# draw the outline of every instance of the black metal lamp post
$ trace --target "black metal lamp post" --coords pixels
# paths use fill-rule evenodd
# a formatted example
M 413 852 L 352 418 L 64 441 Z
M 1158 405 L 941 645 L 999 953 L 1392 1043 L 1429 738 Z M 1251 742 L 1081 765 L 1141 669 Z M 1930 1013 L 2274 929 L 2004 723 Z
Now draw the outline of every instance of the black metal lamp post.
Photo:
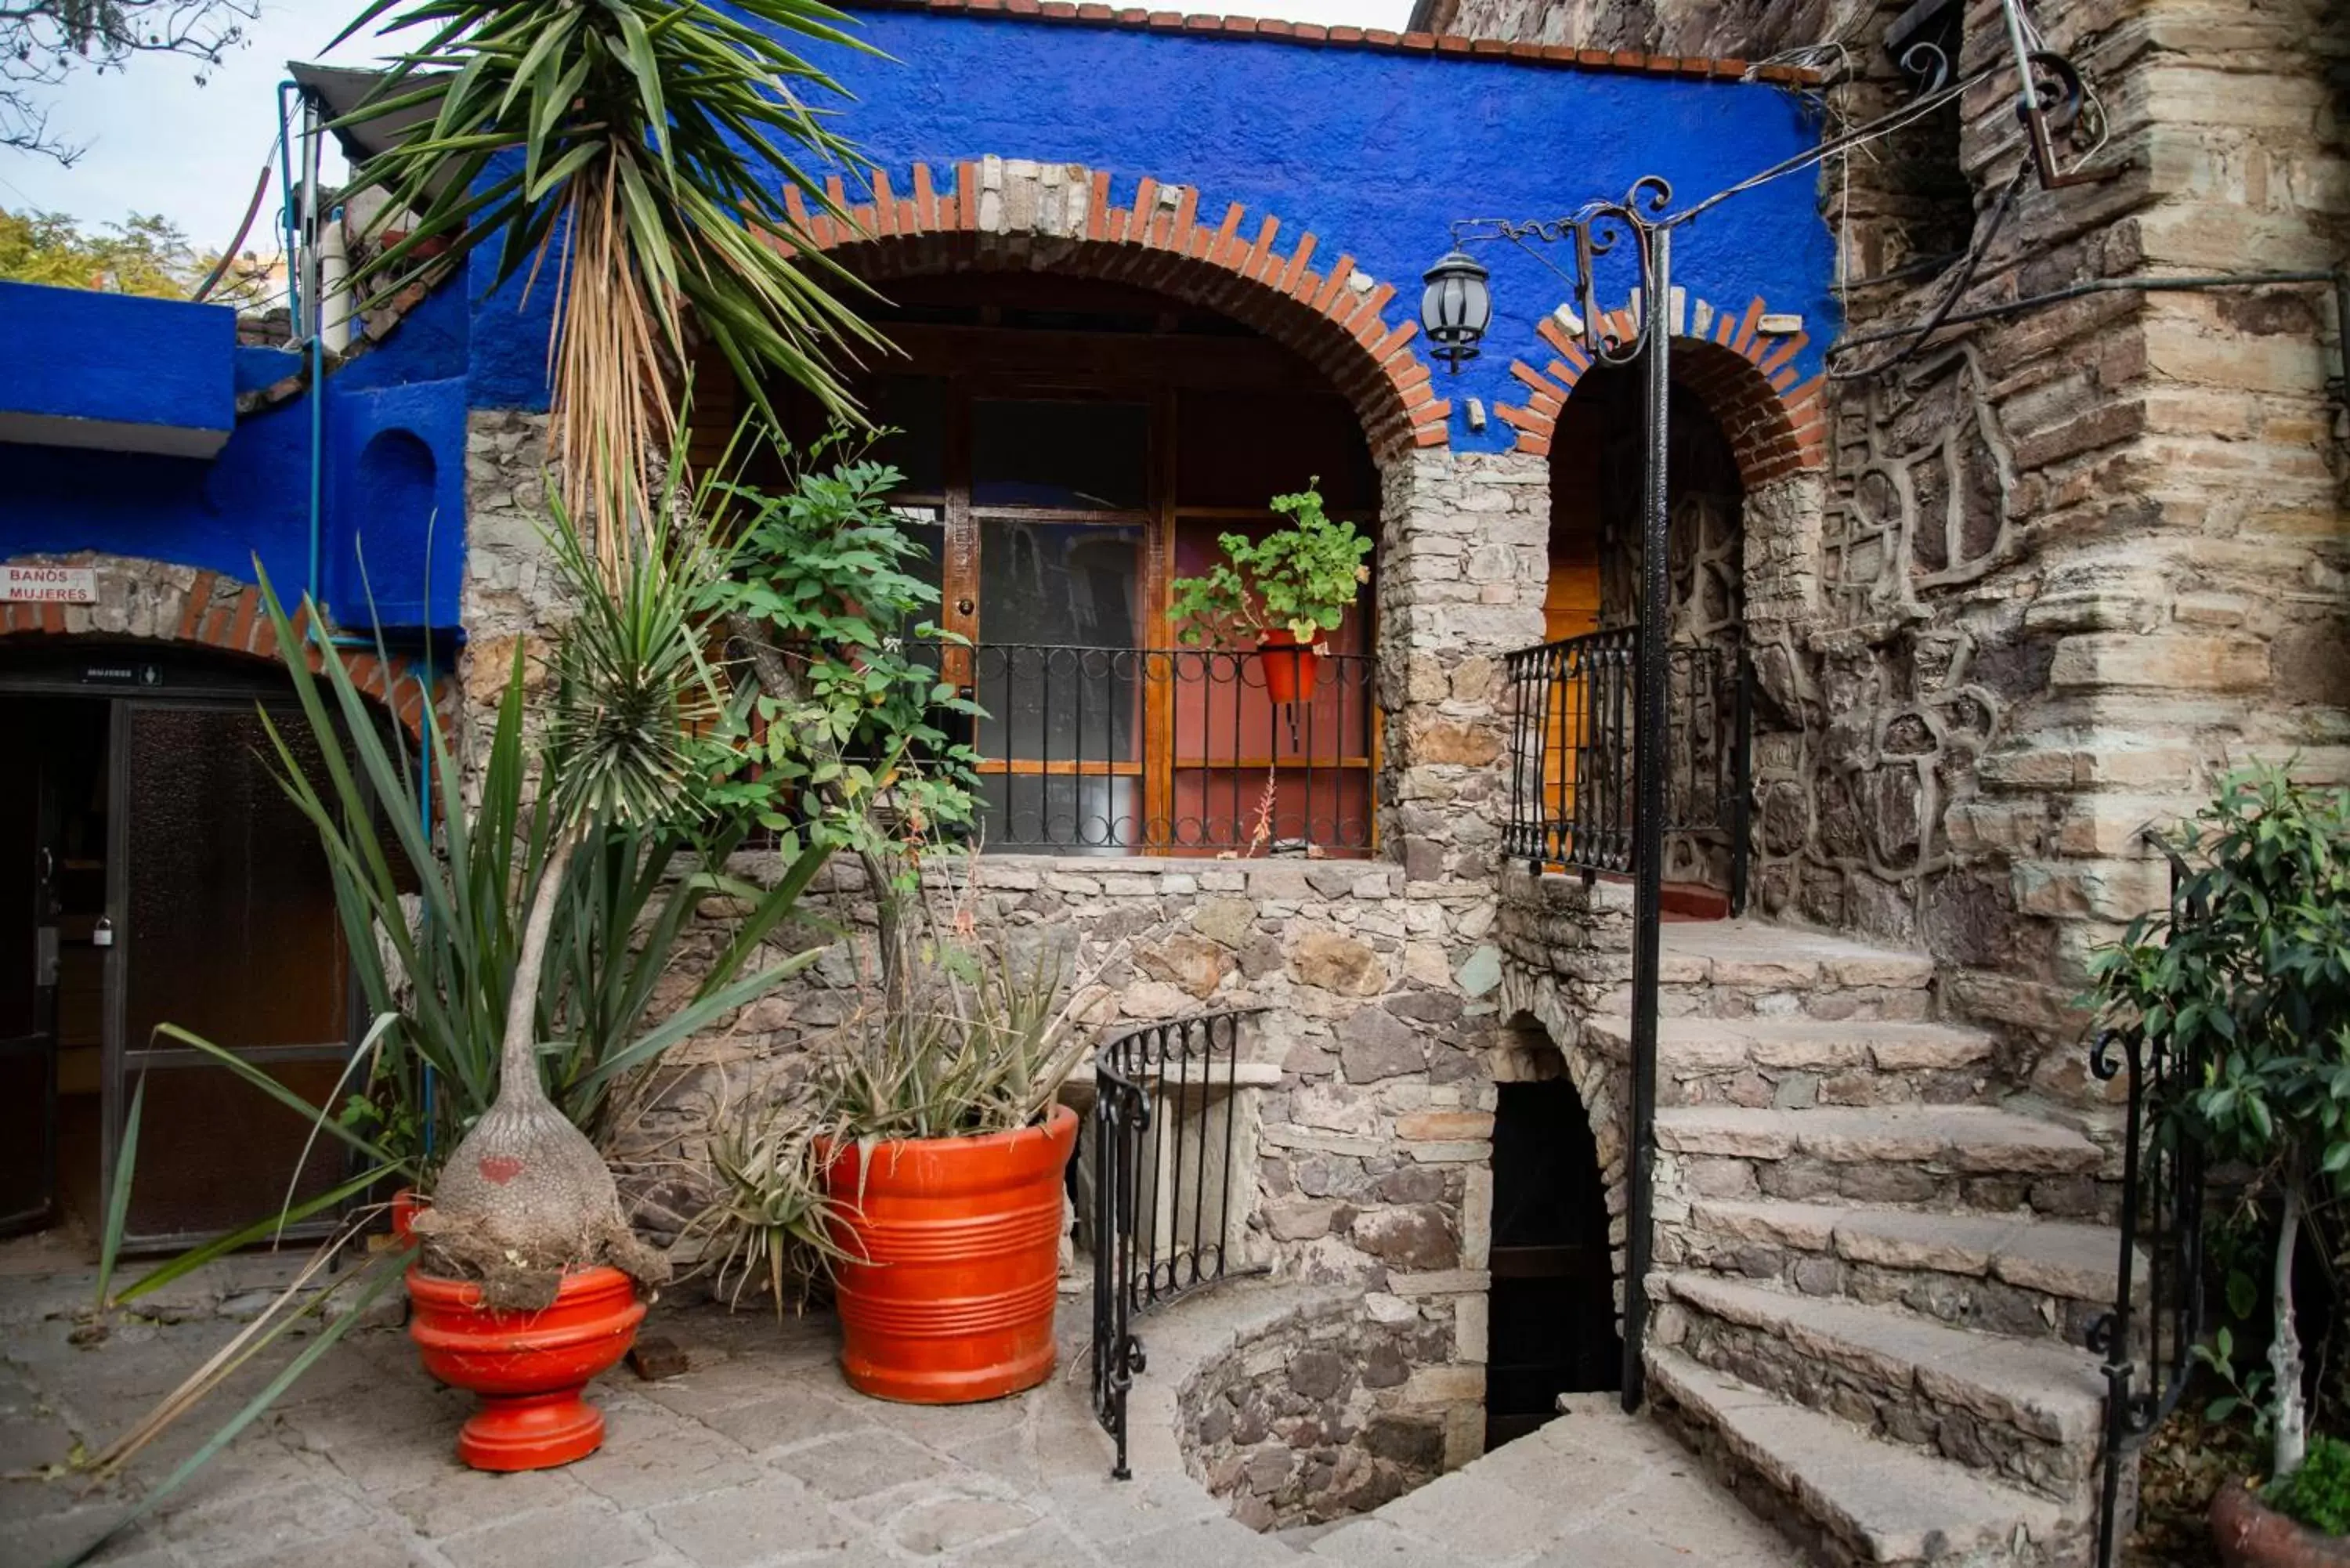
M 1622 201 L 1591 201 L 1565 218 L 1523 223 L 1473 219 L 1454 225 L 1454 248 L 1427 273 L 1421 320 L 1434 354 L 1458 370 L 1461 360 L 1474 357 L 1492 312 L 1485 271 L 1461 248 L 1467 243 L 1504 239 L 1528 251 L 1571 284 L 1579 312 L 1582 348 L 1595 363 L 1615 367 L 1642 362 L 1647 409 L 1635 694 L 1633 867 L 1635 889 L 1631 1062 L 1633 1077 L 1624 1314 L 1624 1407 L 1636 1410 L 1646 1394 L 1642 1348 L 1648 1307 L 1645 1282 L 1651 1260 L 1661 879 L 1668 692 L 1669 586 L 1667 479 L 1671 330 L 1669 241 L 1677 219 L 1664 216 L 1672 196 L 1669 182 L 1652 174 L 1638 180 Z M 1639 295 L 1628 334 L 1606 330 L 1598 305 L 1595 261 L 1627 241 L 1637 261 Z M 1573 273 L 1562 272 L 1534 248 L 1534 244 L 1571 244 Z

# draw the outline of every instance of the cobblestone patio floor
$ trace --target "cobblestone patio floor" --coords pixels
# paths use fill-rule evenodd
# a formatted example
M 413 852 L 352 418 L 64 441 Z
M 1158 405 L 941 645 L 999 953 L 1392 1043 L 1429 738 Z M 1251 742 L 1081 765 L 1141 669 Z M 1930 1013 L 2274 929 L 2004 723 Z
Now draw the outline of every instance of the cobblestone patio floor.
M 469 1399 L 430 1382 L 403 1334 L 390 1323 L 356 1329 L 232 1447 L 99 1559 L 119 1568 L 752 1568 L 767 1563 L 931 1563 L 1325 1568 L 1330 1564 L 1508 1568 L 1785 1568 L 1794 1552 L 1700 1474 L 1670 1438 L 1593 1396 L 1543 1429 L 1362 1519 L 1286 1534 L 1259 1535 L 1231 1520 L 1194 1480 L 1176 1473 L 1109 1480 L 1110 1445 L 1093 1419 L 1076 1345 L 1051 1384 L 1014 1399 L 951 1410 L 891 1405 L 854 1395 L 835 1370 L 836 1329 L 827 1315 L 787 1321 L 663 1302 L 646 1325 L 686 1350 L 690 1369 L 659 1383 L 616 1369 L 593 1392 L 610 1423 L 603 1451 L 561 1470 L 493 1477 L 457 1465 L 452 1441 Z M 130 1484 L 94 1492 L 63 1469 L 77 1449 L 108 1441 L 234 1331 L 233 1315 L 258 1303 L 247 1281 L 180 1290 L 169 1322 L 130 1322 L 94 1347 L 71 1344 L 74 1309 L 90 1295 L 87 1272 L 0 1275 L 0 1565 L 40 1568 L 88 1543 L 234 1407 L 224 1399 L 175 1430 L 137 1466 Z

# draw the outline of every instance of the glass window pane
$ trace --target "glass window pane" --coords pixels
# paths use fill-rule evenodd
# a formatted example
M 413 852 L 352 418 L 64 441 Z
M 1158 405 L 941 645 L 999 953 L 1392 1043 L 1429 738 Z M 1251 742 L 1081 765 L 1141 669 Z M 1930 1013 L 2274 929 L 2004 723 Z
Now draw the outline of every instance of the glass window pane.
M 1123 854 L 1139 847 L 1142 780 L 1135 775 L 1083 776 L 993 774 L 983 778 L 979 805 L 984 847 L 994 851 Z
M 977 723 L 977 747 L 984 758 L 1028 763 L 1075 773 L 1138 762 L 1141 730 L 1142 656 L 1130 650 L 984 644 L 973 655 L 973 698 L 985 715 Z
M 872 448 L 873 459 L 897 466 L 904 476 L 899 491 L 909 495 L 936 495 L 943 493 L 947 397 L 944 382 L 930 378 L 889 376 L 878 379 L 871 391 L 868 411 L 875 423 L 892 432 L 880 438 Z
M 907 573 L 936 589 L 942 589 L 945 555 L 945 532 L 938 507 L 923 505 L 897 505 L 891 509 L 899 532 L 920 549 L 922 555 L 903 563 Z M 915 623 L 938 620 L 941 601 L 935 600 L 914 618 Z M 911 625 L 904 629 L 910 634 Z
M 978 505 L 1022 505 L 1069 510 L 1140 510 L 1148 504 L 1149 411 L 1144 405 L 1068 401 L 979 401 L 972 406 L 972 500 Z
M 1027 522 L 989 517 L 980 522 L 979 624 L 984 643 L 1126 649 L 1138 646 L 1144 535 L 1139 525 Z

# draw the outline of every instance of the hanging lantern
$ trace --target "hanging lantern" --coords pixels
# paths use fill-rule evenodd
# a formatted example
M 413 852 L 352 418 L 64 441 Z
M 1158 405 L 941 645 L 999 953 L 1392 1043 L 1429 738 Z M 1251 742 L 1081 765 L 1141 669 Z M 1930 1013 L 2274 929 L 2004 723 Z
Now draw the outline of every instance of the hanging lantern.
M 1425 273 L 1420 320 L 1433 357 L 1448 363 L 1455 375 L 1463 361 L 1476 358 L 1492 315 L 1487 270 L 1462 251 L 1454 248 Z

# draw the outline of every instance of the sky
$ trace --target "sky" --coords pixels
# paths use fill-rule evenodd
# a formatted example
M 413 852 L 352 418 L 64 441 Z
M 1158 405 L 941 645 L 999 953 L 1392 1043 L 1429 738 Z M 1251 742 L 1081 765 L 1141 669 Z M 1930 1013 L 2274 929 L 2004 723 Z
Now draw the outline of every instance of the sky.
M 246 26 L 247 41 L 199 87 L 192 63 L 164 57 L 135 60 L 122 72 L 74 74 L 54 96 L 51 130 L 87 150 L 70 170 L 45 158 L 0 150 L 0 207 L 66 213 L 91 227 L 137 213 L 163 215 L 181 225 L 198 251 L 225 248 L 235 233 L 276 138 L 276 87 L 289 58 L 364 64 L 382 47 L 362 36 L 328 57 L 323 47 L 358 7 L 357 0 L 261 0 L 258 19 Z M 1217 11 L 1326 24 L 1400 28 L 1411 0 L 1171 0 L 1186 11 Z M 273 255 L 277 248 L 271 220 L 279 193 L 273 191 L 244 248 Z

